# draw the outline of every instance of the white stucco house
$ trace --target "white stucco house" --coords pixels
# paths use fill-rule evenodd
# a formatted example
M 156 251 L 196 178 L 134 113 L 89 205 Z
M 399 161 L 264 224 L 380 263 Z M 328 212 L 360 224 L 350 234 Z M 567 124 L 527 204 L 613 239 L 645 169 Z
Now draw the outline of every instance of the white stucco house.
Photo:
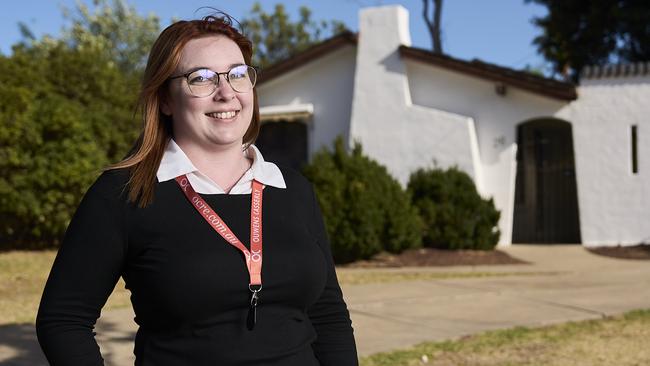
M 516 243 L 582 243 L 587 246 L 650 243 L 650 63 L 586 69 L 578 86 L 478 61 L 465 61 L 411 47 L 407 10 L 400 6 L 380 6 L 360 11 L 358 34 L 346 33 L 336 36 L 262 72 L 258 90 L 263 125 L 258 145 L 269 158 L 293 165 L 300 165 L 323 146 L 330 147 L 336 136 L 341 135 L 348 141 L 360 141 L 366 154 L 383 164 L 403 184 L 407 183 L 410 173 L 419 167 L 432 167 L 434 160 L 439 167 L 457 166 L 470 174 L 483 197 L 493 197 L 500 212 L 501 246 Z

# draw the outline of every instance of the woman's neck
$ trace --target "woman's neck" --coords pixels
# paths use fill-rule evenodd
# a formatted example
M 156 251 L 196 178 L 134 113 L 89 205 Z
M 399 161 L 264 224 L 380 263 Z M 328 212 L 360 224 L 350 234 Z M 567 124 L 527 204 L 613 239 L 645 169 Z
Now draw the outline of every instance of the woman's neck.
M 177 143 L 193 164 L 201 173 L 207 176 L 221 187 L 225 192 L 229 192 L 230 190 L 250 167 L 253 162 L 244 155 L 241 144 L 234 144 L 226 146 L 210 146 L 210 148 L 205 148 L 196 144 L 183 144 L 177 141 Z

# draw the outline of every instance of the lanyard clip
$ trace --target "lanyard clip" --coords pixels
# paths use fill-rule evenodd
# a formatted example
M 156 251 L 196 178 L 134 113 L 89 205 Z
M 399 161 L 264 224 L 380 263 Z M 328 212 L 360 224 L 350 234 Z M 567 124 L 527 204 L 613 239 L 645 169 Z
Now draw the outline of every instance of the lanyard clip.
M 257 307 L 259 298 L 258 293 L 260 291 L 255 291 L 254 293 L 253 291 L 250 302 L 250 306 L 251 308 L 255 308 Z
M 247 327 L 249 331 L 254 329 L 257 319 L 257 307 L 259 299 L 258 293 L 261 289 L 261 285 L 257 288 L 253 289 L 249 284 L 249 288 L 252 293 L 251 297 L 249 310 L 247 318 Z
M 262 284 L 249 284 L 249 290 L 253 293 L 257 293 L 261 291 L 262 289 Z

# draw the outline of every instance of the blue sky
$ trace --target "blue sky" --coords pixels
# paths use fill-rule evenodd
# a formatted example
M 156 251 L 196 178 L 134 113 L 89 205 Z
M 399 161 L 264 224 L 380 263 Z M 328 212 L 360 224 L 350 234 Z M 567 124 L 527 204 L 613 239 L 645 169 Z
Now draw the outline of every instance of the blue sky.
M 519 69 L 527 65 L 543 68 L 546 62 L 538 55 L 531 40 L 542 31 L 531 24 L 532 17 L 546 15 L 546 8 L 533 4 L 527 4 L 522 0 L 444 0 L 442 17 L 443 35 L 443 51 L 453 57 L 469 60 L 476 58 L 503 66 Z M 422 18 L 422 0 L 385 1 L 371 0 L 331 0 L 327 1 L 303 0 L 268 1 L 260 1 L 264 9 L 270 13 L 275 3 L 282 2 L 295 21 L 300 5 L 311 8 L 314 19 L 336 19 L 342 21 L 354 32 L 358 29 L 358 12 L 360 8 L 379 5 L 400 4 L 409 10 L 411 36 L 414 47 L 431 48 L 429 36 Z M 5 55 L 11 54 L 11 45 L 22 40 L 17 25 L 20 20 L 27 24 L 38 38 L 45 33 L 56 36 L 64 25 L 61 7 L 74 8 L 76 0 L 21 0 L 4 2 L 0 19 L 0 51 Z M 220 1 L 194 0 L 175 1 L 163 0 L 156 1 L 127 0 L 142 16 L 154 12 L 160 17 L 162 26 L 167 26 L 172 18 L 190 19 L 195 17 L 195 11 L 202 6 L 210 6 L 223 10 L 239 19 L 244 18 L 256 0 Z M 77 0 L 91 5 L 93 0 Z

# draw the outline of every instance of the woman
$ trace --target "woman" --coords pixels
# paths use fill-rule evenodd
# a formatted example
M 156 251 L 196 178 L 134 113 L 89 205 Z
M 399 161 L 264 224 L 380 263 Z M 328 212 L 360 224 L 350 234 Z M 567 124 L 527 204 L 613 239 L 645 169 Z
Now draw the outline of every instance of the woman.
M 230 18 L 210 16 L 200 20 L 176 22 L 163 31 L 154 44 L 145 71 L 140 100 L 145 127 L 132 155 L 103 173 L 85 195 L 70 224 L 44 290 L 36 325 L 40 344 L 51 365 L 100 365 L 104 364 L 92 331 L 101 309 L 121 275 L 129 289 L 139 328 L 135 341 L 136 365 L 357 365 L 357 358 L 350 318 L 338 284 L 322 218 L 311 186 L 300 174 L 265 161 L 253 144 L 259 129 L 258 105 L 255 91 L 256 71 L 251 65 L 252 43 L 231 26 Z

